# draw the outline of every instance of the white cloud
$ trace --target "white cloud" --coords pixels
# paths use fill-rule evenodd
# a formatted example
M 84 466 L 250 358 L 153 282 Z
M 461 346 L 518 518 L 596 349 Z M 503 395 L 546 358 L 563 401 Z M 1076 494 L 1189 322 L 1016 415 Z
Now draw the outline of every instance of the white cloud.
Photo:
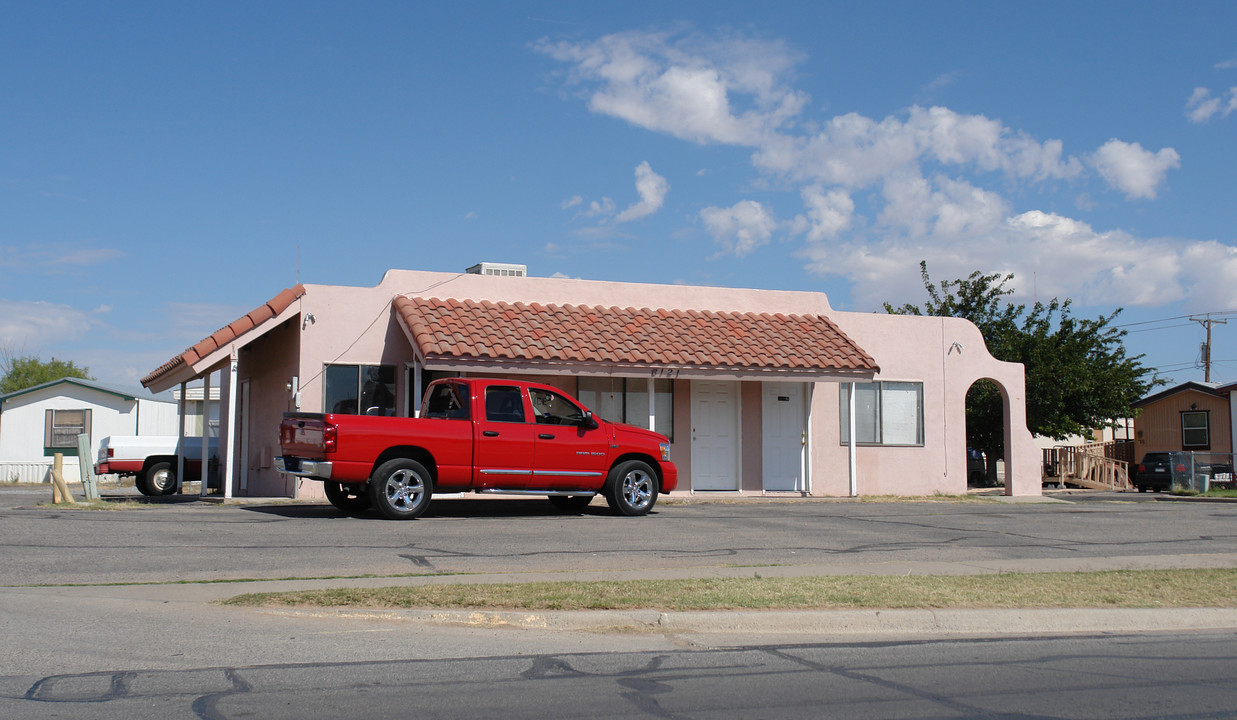
M 883 193 L 886 204 L 879 217 L 879 224 L 895 232 L 913 237 L 917 236 L 932 237 L 943 240 L 955 240 L 980 236 L 994 231 L 1009 213 L 1008 204 L 1000 196 L 972 185 L 968 182 L 938 175 L 930 181 L 918 175 L 904 174 L 890 177 L 885 181 Z
M 115 248 L 79 247 L 63 243 L 28 245 L 23 247 L 13 246 L 0 246 L 0 266 L 19 270 L 53 272 L 63 271 L 67 268 L 99 265 L 123 257 L 125 253 Z
M 962 115 L 941 107 L 911 107 L 905 119 L 891 116 L 879 122 L 852 112 L 832 118 L 819 133 L 806 137 L 785 135 L 771 138 L 757 150 L 753 160 L 759 168 L 805 181 L 842 185 L 851 188 L 865 188 L 892 174 L 906 172 L 927 161 L 959 170 L 973 169 L 985 172 L 1001 172 L 1011 178 L 1038 181 L 1076 177 L 1084 168 L 1077 158 L 1063 156 L 1062 142 L 1053 139 L 1042 144 L 1024 134 L 1016 133 L 998 122 L 979 115 Z
M 958 72 L 949 72 L 940 75 L 924 86 L 923 91 L 929 93 L 935 92 L 937 90 L 950 86 L 957 80 Z
M 641 199 L 614 217 L 616 222 L 625 222 L 644 217 L 653 213 L 661 208 L 670 187 L 666 179 L 652 170 L 647 160 L 636 167 L 635 171 L 637 192 Z
M 561 209 L 565 210 L 576 206 L 582 204 L 583 198 L 579 194 L 561 202 Z
M 1093 152 L 1068 153 L 1061 139 L 1038 139 L 997 119 L 938 106 L 913 106 L 880 118 L 852 112 L 804 122 L 807 95 L 793 88 L 791 80 L 799 56 L 781 44 L 726 35 L 712 41 L 695 34 L 629 32 L 586 42 L 538 43 L 537 50 L 569 66 L 571 86 L 582 91 L 590 110 L 694 143 L 750 147 L 752 168 L 764 175 L 754 185 L 798 191 L 804 209 L 791 220 L 778 221 L 773 198 L 766 203 L 744 200 L 729 207 L 707 207 L 699 213 L 701 224 L 725 254 L 743 257 L 770 243 L 779 232 L 802 240 L 801 254 L 810 271 L 852 280 L 851 302 L 859 307 L 920 299 L 919 259 L 927 260 L 934 278 L 966 277 L 971 271 L 1013 272 L 1022 297 L 1059 295 L 1104 305 L 1148 305 L 1229 297 L 1216 305 L 1237 307 L 1237 282 L 1219 281 L 1236 272 L 1227 245 L 1137 237 L 1121 231 L 1098 231 L 1083 221 L 1016 205 L 1039 195 L 1030 186 L 1072 186 L 1081 212 L 1095 205 L 1091 197 L 1103 182 L 1132 201 L 1154 199 L 1182 160 L 1175 149 L 1146 150 L 1138 143 L 1112 139 Z M 1188 107 L 1210 118 L 1237 110 L 1237 90 L 1216 99 L 1200 88 Z M 621 216 L 661 208 L 665 191 L 639 188 L 641 199 Z M 925 89 L 945 87 L 954 77 L 944 74 Z
M 779 78 L 798 59 L 781 44 L 738 38 L 708 39 L 693 35 L 680 37 L 667 33 L 630 32 L 609 35 L 592 42 L 538 42 L 535 49 L 557 60 L 573 64 L 571 82 L 594 86 L 587 100 L 591 110 L 625 120 L 635 125 L 696 142 L 750 145 L 800 112 L 808 98 L 781 85 Z
M 1113 138 L 1099 148 L 1089 159 L 1090 164 L 1097 169 L 1109 184 L 1125 193 L 1128 199 L 1155 199 L 1158 186 L 1162 184 L 1169 169 L 1180 167 L 1180 156 L 1173 148 L 1164 148 L 1157 153 L 1146 150 L 1138 143 L 1127 143 Z
M 888 238 L 809 244 L 803 252 L 811 270 L 821 275 L 840 274 L 853 281 L 852 300 L 858 307 L 875 308 L 885 301 L 895 304 L 921 302 L 923 291 L 918 275 L 918 260 L 926 260 L 933 280 L 967 277 L 973 270 L 1015 274 L 1012 284 L 1017 301 L 1045 300 L 1051 297 L 1070 297 L 1085 305 L 1154 307 L 1180 301 L 1188 308 L 1237 307 L 1237 249 L 1212 241 L 1184 241 L 1170 238 L 1142 239 L 1122 231 L 1098 231 L 1085 222 L 1042 211 L 1029 211 L 1006 218 L 989 233 L 942 243 L 931 237 Z
M 1231 88 L 1225 93 L 1219 96 L 1212 97 L 1208 88 L 1198 86 L 1187 101 L 1186 108 L 1186 115 L 1193 122 L 1197 124 L 1206 123 L 1216 116 L 1226 117 L 1237 109 L 1237 87 Z
M 853 221 L 854 201 L 847 193 L 841 190 L 824 191 L 819 186 L 810 186 L 802 190 L 801 195 L 806 207 L 804 227 L 808 241 L 815 242 L 835 238 L 842 232 L 850 228 Z
M 576 214 L 583 218 L 612 215 L 616 208 L 615 202 L 610 197 L 604 197 L 599 201 L 590 201 L 587 208 Z
M 43 348 L 61 342 L 80 338 L 90 330 L 90 322 L 88 315 L 71 306 L 44 302 L 13 301 L 0 299 L 0 346 L 18 351 Z
M 772 212 L 761 203 L 749 200 L 742 200 L 730 208 L 708 207 L 701 211 L 700 216 L 705 228 L 717 243 L 722 246 L 722 253 L 731 253 L 740 257 L 744 256 L 770 241 L 779 224 Z

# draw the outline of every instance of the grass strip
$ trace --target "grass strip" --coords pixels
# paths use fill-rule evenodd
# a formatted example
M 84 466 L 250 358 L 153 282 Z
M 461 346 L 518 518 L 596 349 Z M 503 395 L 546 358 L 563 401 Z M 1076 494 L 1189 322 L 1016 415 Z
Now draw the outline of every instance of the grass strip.
M 1052 608 L 1085 607 L 1124 608 L 1237 607 L 1237 568 L 1053 573 L 1019 573 L 954 576 L 831 576 L 796 578 L 733 578 L 486 584 L 440 584 L 408 587 L 344 588 L 310 591 L 245 594 L 222 602 L 239 606 L 286 606 L 421 609 L 551 610 L 602 610 L 647 609 L 670 611 L 806 609 L 919 608 Z

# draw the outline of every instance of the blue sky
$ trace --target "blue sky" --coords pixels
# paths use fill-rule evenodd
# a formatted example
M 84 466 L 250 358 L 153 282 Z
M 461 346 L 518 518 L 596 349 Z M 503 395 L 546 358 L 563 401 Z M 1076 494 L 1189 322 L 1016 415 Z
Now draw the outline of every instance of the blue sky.
M 296 282 L 373 286 L 390 267 L 456 272 L 480 261 L 521 262 L 538 276 L 824 291 L 838 310 L 879 311 L 882 301 L 922 303 L 919 260 L 937 280 L 974 272 L 1012 272 L 1018 300 L 1073 298 L 1076 314 L 1096 317 L 1122 306 L 1128 349 L 1173 382 L 1200 380 L 1201 315 L 1233 322 L 1214 326 L 1213 381 L 1237 381 L 1237 3 L 736 2 L 514 3 L 73 3 L 0 2 L 0 350 L 76 361 L 107 382 L 132 385 L 175 354 Z

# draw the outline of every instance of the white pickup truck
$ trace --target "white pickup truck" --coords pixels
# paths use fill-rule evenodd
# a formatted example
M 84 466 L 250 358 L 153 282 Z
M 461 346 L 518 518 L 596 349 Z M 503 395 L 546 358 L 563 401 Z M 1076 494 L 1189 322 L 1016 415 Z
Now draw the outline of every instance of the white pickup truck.
M 174 494 L 177 490 L 178 438 L 174 436 L 108 436 L 101 441 L 95 468 L 96 474 L 115 474 L 125 476 L 134 476 L 136 488 L 144 495 L 153 496 Z M 200 437 L 185 437 L 185 481 L 199 480 L 201 476 L 202 441 Z M 218 438 L 208 438 L 208 469 L 218 465 Z

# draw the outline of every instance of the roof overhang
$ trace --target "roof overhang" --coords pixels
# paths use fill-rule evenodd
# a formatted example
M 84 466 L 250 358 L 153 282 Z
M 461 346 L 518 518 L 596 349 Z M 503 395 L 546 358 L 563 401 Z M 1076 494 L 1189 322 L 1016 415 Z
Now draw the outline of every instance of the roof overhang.
M 142 385 L 157 393 L 196 379 L 220 366 L 231 357 L 232 352 L 262 336 L 271 329 L 277 327 L 286 319 L 299 314 L 299 307 L 295 301 L 305 294 L 305 287 L 299 284 L 283 291 L 269 301 L 214 333 L 170 360 L 162 366 L 142 379 Z
M 578 362 L 528 361 L 524 362 L 481 358 L 421 357 L 418 353 L 418 359 L 427 370 L 492 374 L 550 375 L 565 374 L 583 377 L 643 377 L 669 379 L 702 379 L 756 381 L 845 382 L 872 380 L 877 369 L 862 370 L 758 369 L 740 367 L 710 366 L 676 367 L 672 366 L 630 363 L 582 363 Z
M 777 315 L 749 313 L 710 313 L 609 307 L 562 306 L 449 299 L 445 300 L 397 296 L 393 302 L 394 313 L 418 360 L 428 369 L 488 374 L 569 374 L 577 376 L 846 382 L 869 380 L 880 370 L 872 359 L 825 316 Z

